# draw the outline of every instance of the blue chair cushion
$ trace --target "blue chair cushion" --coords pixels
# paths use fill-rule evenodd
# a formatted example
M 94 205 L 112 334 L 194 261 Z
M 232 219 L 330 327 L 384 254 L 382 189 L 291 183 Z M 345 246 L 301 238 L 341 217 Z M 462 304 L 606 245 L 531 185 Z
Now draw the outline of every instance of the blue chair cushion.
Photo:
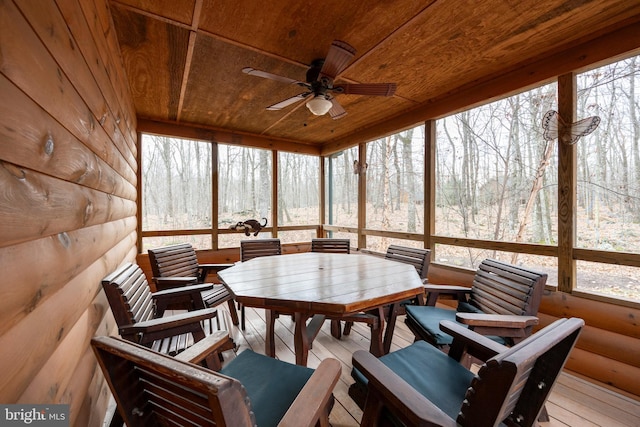
M 458 312 L 471 313 L 482 313 L 484 312 L 473 305 L 470 304 L 465 301 L 460 301 L 458 304 L 456 311 Z
M 313 373 L 313 369 L 284 362 L 264 355 L 258 354 L 250 350 L 245 350 L 223 368 L 220 373 L 236 379 L 244 386 L 251 403 L 258 426 L 276 426 L 282 418 Z
M 455 420 L 461 407 L 467 390 L 473 378 L 474 374 L 441 351 L 424 341 L 418 341 L 409 346 L 379 358 L 379 360 L 407 382 L 418 392 L 429 400 Z M 361 372 L 354 368 L 352 372 L 353 378 L 365 386 L 368 382 L 366 378 Z
M 438 346 L 450 345 L 454 339 L 451 336 L 441 331 L 439 325 L 442 320 L 449 320 L 455 322 L 455 318 L 456 310 L 442 308 L 430 306 L 422 306 L 412 305 L 406 307 L 406 315 L 414 320 L 416 324 L 420 326 L 423 331 L 424 335 L 432 337 L 434 343 Z
M 483 313 L 479 309 L 465 302 L 459 302 L 457 310 L 441 308 L 432 306 L 418 306 L 416 305 L 406 306 L 406 313 L 407 317 L 411 317 L 414 322 L 421 328 L 424 335 L 431 337 L 436 346 L 445 346 L 449 345 L 453 342 L 453 338 L 449 335 L 440 330 L 439 325 L 442 320 L 456 321 L 456 312 L 477 313 Z M 507 343 L 503 337 L 489 336 L 488 337 L 501 344 L 506 345 Z

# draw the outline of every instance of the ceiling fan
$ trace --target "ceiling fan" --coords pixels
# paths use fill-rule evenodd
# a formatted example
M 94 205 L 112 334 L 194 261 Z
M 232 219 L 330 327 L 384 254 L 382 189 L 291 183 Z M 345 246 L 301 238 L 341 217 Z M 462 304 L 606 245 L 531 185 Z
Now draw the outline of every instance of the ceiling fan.
M 306 74 L 306 83 L 297 80 L 248 67 L 243 69 L 244 73 L 289 84 L 294 84 L 304 87 L 306 91 L 267 107 L 271 111 L 278 110 L 308 98 L 306 105 L 314 115 L 323 115 L 328 112 L 334 120 L 344 117 L 347 113 L 332 94 L 346 94 L 376 96 L 393 96 L 396 89 L 396 83 L 342 84 L 334 85 L 334 80 L 346 67 L 356 54 L 355 49 L 347 43 L 336 40 L 331 44 L 326 58 L 313 60 Z

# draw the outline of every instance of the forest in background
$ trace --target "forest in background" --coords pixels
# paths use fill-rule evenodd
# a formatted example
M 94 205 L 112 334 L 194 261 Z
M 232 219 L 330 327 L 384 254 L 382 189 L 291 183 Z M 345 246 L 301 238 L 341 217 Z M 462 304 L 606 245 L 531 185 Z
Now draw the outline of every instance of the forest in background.
M 550 84 L 438 120 L 436 124 L 436 235 L 475 239 L 557 245 L 557 144 L 566 142 L 544 138 L 543 116 L 557 106 L 556 84 Z M 577 140 L 577 247 L 637 253 L 640 247 L 640 96 L 640 59 L 634 57 L 578 75 L 578 120 L 598 115 L 601 121 L 596 131 Z M 357 184 L 359 175 L 367 179 L 367 228 L 417 233 L 424 233 L 424 127 L 420 126 L 367 143 L 366 162 L 357 172 L 353 164 L 358 158 L 357 146 L 329 158 L 331 191 L 327 215 L 329 224 L 357 227 Z M 143 142 L 143 230 L 211 228 L 211 144 L 152 136 Z M 220 144 L 218 156 L 219 175 L 218 228 L 224 228 L 243 219 L 271 217 L 271 151 Z M 319 181 L 317 158 L 279 152 L 278 225 L 314 224 L 318 222 Z M 434 260 L 472 268 L 487 256 L 553 269 L 556 262 L 553 258 L 498 253 L 462 247 L 438 245 Z M 605 274 L 617 274 L 616 283 L 629 283 L 622 292 L 638 292 L 637 269 L 601 264 L 589 265 L 588 270 L 598 269 Z M 368 249 L 384 252 L 389 239 L 369 238 Z M 296 241 L 296 232 L 287 232 L 287 241 Z M 309 232 L 300 232 L 300 241 L 308 240 Z M 600 281 L 586 278 L 583 283 Z

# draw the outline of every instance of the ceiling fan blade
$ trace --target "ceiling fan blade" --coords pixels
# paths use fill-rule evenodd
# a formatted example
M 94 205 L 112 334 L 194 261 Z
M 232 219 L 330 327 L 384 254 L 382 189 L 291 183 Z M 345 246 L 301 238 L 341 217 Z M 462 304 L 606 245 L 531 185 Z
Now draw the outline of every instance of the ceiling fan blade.
M 363 84 L 343 84 L 336 86 L 333 90 L 339 93 L 359 95 L 378 96 L 393 96 L 397 87 L 396 83 L 367 83 Z
M 243 72 L 249 75 L 260 77 L 277 81 L 288 84 L 300 84 L 305 86 L 308 84 L 286 77 L 255 69 L 250 67 L 242 68 L 242 72 Z
M 346 111 L 342 106 L 335 98 L 331 98 L 330 100 L 332 103 L 332 107 L 328 112 L 332 119 L 336 120 L 341 118 L 347 115 Z
M 333 80 L 339 74 L 343 71 L 355 55 L 356 51 L 351 45 L 341 41 L 335 40 L 331 45 L 319 75 L 322 76 L 328 77 Z
M 284 100 L 278 103 L 272 105 L 266 108 L 267 110 L 272 111 L 277 111 L 282 109 L 283 108 L 300 101 L 304 99 L 310 95 L 311 93 L 307 92 L 306 93 L 302 93 L 292 97 Z

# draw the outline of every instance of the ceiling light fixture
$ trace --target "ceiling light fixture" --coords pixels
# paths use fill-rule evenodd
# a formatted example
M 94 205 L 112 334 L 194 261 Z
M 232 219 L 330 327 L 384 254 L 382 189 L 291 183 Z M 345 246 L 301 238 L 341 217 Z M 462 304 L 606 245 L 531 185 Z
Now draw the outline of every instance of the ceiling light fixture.
M 318 116 L 326 114 L 332 107 L 333 105 L 331 101 L 327 99 L 322 95 L 316 95 L 315 97 L 306 103 L 307 108 L 315 115 L 319 115 Z

